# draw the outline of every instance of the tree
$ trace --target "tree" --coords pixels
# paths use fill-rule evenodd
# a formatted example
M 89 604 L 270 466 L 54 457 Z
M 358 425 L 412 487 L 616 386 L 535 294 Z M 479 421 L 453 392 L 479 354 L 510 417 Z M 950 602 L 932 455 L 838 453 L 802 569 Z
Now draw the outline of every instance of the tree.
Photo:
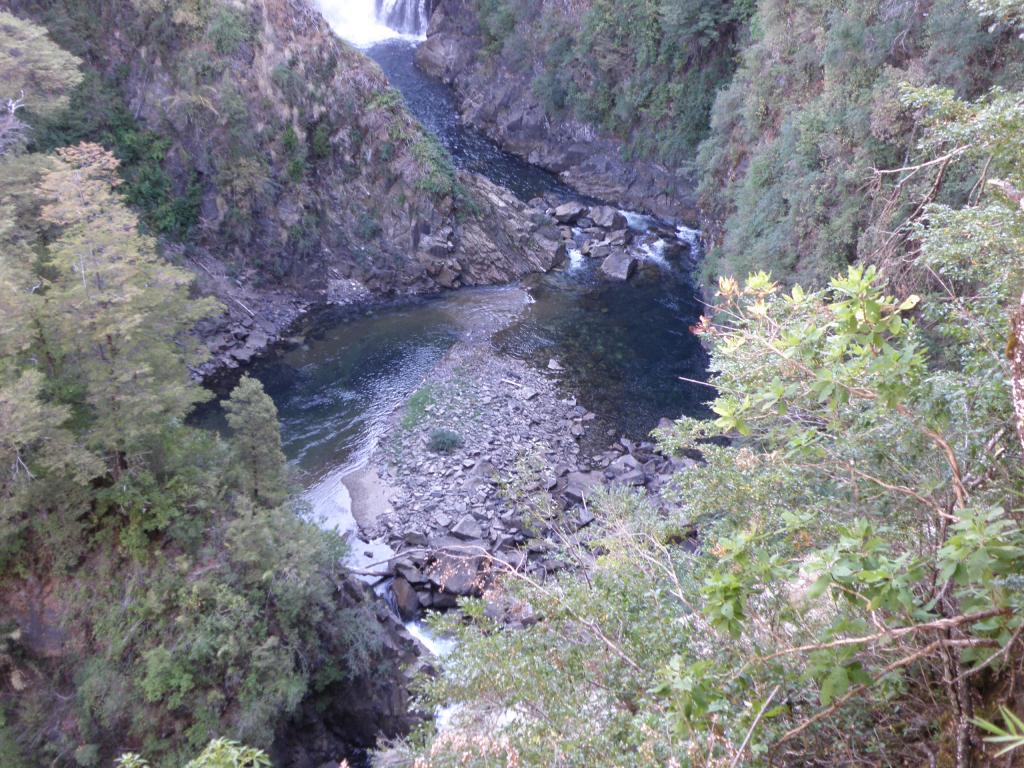
M 117 158 L 98 145 L 85 144 L 57 151 L 61 164 L 41 178 L 40 193 L 46 201 L 41 218 L 56 228 L 57 236 L 47 247 L 43 271 L 49 276 L 39 316 L 39 344 L 57 364 L 57 376 L 82 387 L 81 399 L 71 404 L 88 412 L 90 445 L 106 454 L 116 475 L 140 438 L 183 416 L 207 394 L 191 384 L 189 366 L 199 361 L 203 352 L 187 334 L 196 321 L 213 313 L 218 305 L 213 300 L 188 297 L 194 276 L 159 257 L 154 240 L 139 233 L 137 217 L 123 203 L 117 193 Z
M 0 11 L 0 70 L 4 78 L 0 93 L 0 157 L 10 152 L 22 143 L 27 127 L 18 117 L 18 112 L 26 108 L 40 115 L 51 114 L 66 106 L 68 93 L 82 78 L 78 59 L 52 42 L 44 28 L 17 18 L 5 11 Z
M 235 469 L 236 481 L 241 492 L 263 506 L 271 507 L 281 503 L 287 494 L 285 457 L 282 450 L 276 407 L 258 380 L 244 375 L 224 405 L 229 425 L 233 431 L 233 444 L 237 459 Z

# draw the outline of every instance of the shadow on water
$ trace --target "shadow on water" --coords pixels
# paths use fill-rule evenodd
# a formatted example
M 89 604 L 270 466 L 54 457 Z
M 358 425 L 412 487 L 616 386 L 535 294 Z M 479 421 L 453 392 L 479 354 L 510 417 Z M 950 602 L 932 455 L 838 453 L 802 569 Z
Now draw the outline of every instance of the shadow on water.
M 459 167 L 482 174 L 494 182 L 509 189 L 524 201 L 547 194 L 567 198 L 588 200 L 563 183 L 553 174 L 503 150 L 482 133 L 462 123 L 452 91 L 447 85 L 427 75 L 416 67 L 414 57 L 416 43 L 405 39 L 393 39 L 378 43 L 366 50 L 367 55 L 379 64 L 394 87 L 401 92 L 410 111 L 440 142 L 450 153 Z
M 595 412 L 604 428 L 638 439 L 645 437 L 663 417 L 706 416 L 710 388 L 680 381 L 680 377 L 702 380 L 706 377 L 708 355 L 689 327 L 697 321 L 703 309 L 697 292 L 684 271 L 646 262 L 630 283 L 614 282 L 601 277 L 596 259 L 571 272 L 548 275 L 530 281 L 530 291 L 535 300 L 521 320 L 495 336 L 497 350 L 546 368 L 552 358 L 564 369 L 558 375 L 567 391 L 575 393 L 582 405 Z

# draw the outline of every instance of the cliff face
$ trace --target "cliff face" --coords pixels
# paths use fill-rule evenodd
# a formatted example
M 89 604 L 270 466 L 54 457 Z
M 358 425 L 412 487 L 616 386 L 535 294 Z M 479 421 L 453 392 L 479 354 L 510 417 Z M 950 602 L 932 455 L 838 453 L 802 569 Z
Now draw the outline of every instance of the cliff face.
M 560 43 L 539 43 L 537 52 L 513 51 L 514 44 L 496 52 L 486 41 L 474 0 L 440 0 L 433 14 L 427 39 L 417 52 L 417 63 L 427 72 L 454 86 L 461 99 L 462 118 L 489 135 L 506 149 L 558 174 L 565 182 L 590 195 L 627 207 L 690 223 L 697 219 L 693 178 L 684 168 L 629 156 L 628 142 L 567 110 L 554 111 L 546 107 L 538 93 L 538 84 L 549 76 L 544 58 Z
M 165 164 L 179 195 L 198 194 L 198 219 L 187 249 L 203 289 L 221 296 L 228 308 L 223 334 L 212 341 L 215 353 L 229 352 L 242 362 L 307 302 L 504 281 L 551 267 L 561 254 L 557 243 L 535 234 L 537 225 L 523 207 L 496 193 L 482 178 L 454 172 L 446 155 L 410 116 L 376 64 L 338 38 L 306 0 L 197 0 L 189 3 L 131 0 L 13 0 L 14 11 L 44 21 L 60 43 L 78 53 L 105 78 L 116 83 L 139 123 L 169 141 Z

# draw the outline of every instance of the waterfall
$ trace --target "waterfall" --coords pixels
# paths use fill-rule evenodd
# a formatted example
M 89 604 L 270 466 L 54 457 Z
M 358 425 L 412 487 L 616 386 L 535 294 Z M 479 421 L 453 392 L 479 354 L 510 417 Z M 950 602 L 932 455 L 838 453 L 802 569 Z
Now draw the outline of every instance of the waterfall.
M 377 20 L 400 33 L 421 36 L 426 33 L 430 15 L 430 0 L 376 0 L 376 16 Z
M 434 4 L 432 0 L 315 0 L 321 12 L 338 35 L 358 47 L 365 48 L 388 39 L 399 37 L 421 38 L 425 35 L 431 10 Z

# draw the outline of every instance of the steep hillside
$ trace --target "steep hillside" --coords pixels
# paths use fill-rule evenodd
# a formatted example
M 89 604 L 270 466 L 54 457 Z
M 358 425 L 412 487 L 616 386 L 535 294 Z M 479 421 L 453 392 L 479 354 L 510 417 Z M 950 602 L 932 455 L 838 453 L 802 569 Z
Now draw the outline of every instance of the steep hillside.
M 344 300 L 362 292 L 381 294 L 502 281 L 550 267 L 560 254 L 557 244 L 534 234 L 540 221 L 478 176 L 455 173 L 446 155 L 409 115 L 377 66 L 335 36 L 321 16 L 305 0 L 198 0 L 192 3 L 13 0 L 13 9 L 43 22 L 62 45 L 80 55 L 93 69 L 62 118 L 48 123 L 37 137 L 44 151 L 73 141 L 109 139 L 128 168 L 128 199 L 139 204 L 152 231 L 190 246 L 191 263 L 208 290 L 224 297 L 237 322 L 214 346 L 239 347 L 239 322 L 254 327 L 245 355 L 295 313 L 295 300 Z
M 714 244 L 707 272 L 741 275 L 764 268 L 781 278 L 819 284 L 854 259 L 874 259 L 893 224 L 913 209 L 900 209 L 875 225 L 884 200 L 874 210 L 872 192 L 880 180 L 873 171 L 904 166 L 922 136 L 915 110 L 901 102 L 901 84 L 948 86 L 961 98 L 975 98 L 993 86 L 1019 87 L 1024 80 L 1024 45 L 1011 28 L 979 17 L 969 0 L 933 0 L 911 3 L 883 0 L 852 3 L 761 0 L 753 23 L 754 35 L 734 80 L 716 99 L 709 136 L 701 149 L 700 163 L 703 212 Z M 943 200 L 961 203 L 978 178 L 972 169 L 954 169 L 942 189 Z
M 693 219 L 693 178 L 689 168 L 697 145 L 706 134 L 709 111 L 717 88 L 727 81 L 733 69 L 733 56 L 751 5 L 742 1 L 648 3 L 599 0 L 566 3 L 547 0 L 441 0 L 432 19 L 427 41 L 420 49 L 417 60 L 427 71 L 453 83 L 461 97 L 463 117 L 495 138 L 505 147 L 559 173 L 563 179 L 587 193 L 630 207 L 682 220 Z

